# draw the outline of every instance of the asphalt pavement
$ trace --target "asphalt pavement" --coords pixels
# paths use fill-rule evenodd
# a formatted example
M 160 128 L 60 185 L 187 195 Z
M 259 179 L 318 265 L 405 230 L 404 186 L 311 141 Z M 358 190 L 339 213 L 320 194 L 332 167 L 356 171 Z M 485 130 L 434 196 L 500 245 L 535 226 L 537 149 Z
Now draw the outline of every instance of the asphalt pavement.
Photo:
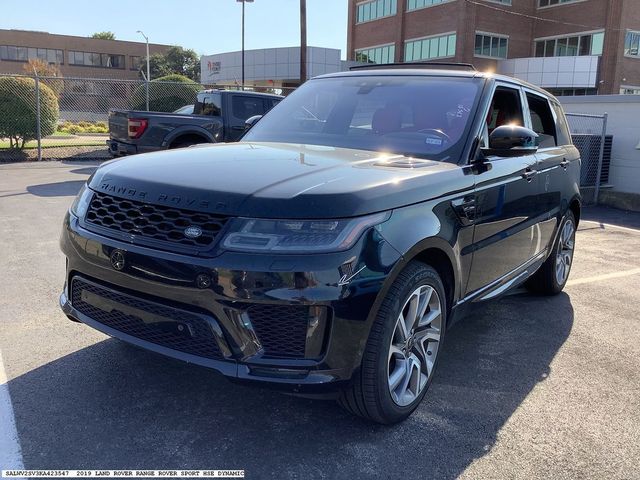
M 127 346 L 85 326 L 68 321 L 57 306 L 64 275 L 64 258 L 57 245 L 63 214 L 95 164 L 46 162 L 0 165 L 0 237 L 2 241 L 0 288 L 0 347 L 24 466 L 29 469 L 245 469 L 248 478 L 300 479 L 383 478 L 548 479 L 640 479 L 640 229 L 640 215 L 588 208 L 578 231 L 574 266 L 566 292 L 551 298 L 533 296 L 522 291 L 483 305 L 449 331 L 438 371 L 426 399 L 410 419 L 396 426 L 375 426 L 345 413 L 333 402 L 302 399 L 230 383 L 214 372 Z

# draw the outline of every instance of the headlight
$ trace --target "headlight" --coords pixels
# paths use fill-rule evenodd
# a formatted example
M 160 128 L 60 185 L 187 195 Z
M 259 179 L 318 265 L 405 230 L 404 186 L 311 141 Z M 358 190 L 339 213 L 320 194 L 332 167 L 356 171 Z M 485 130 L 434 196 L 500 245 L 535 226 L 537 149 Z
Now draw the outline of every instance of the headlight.
M 351 219 L 321 220 L 278 220 L 238 218 L 234 220 L 222 243 L 223 249 L 247 252 L 292 253 L 317 253 L 339 251 L 348 249 L 357 241 L 365 230 L 387 220 L 391 212 L 385 212 Z
M 86 213 L 89 206 L 92 195 L 93 192 L 87 187 L 86 183 L 81 189 L 74 200 L 73 204 L 71 206 L 70 210 L 72 214 L 82 219 Z

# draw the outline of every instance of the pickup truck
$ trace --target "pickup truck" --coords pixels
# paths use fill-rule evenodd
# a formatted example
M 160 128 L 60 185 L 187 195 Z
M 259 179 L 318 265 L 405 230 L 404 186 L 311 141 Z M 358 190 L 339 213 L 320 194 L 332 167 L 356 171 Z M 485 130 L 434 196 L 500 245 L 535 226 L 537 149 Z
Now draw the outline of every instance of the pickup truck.
M 251 117 L 264 114 L 284 98 L 278 95 L 241 91 L 205 90 L 198 93 L 192 116 L 173 113 L 113 109 L 109 111 L 109 130 L 110 138 L 106 142 L 112 156 L 119 156 L 184 147 L 200 143 L 236 142 L 245 130 L 245 121 Z

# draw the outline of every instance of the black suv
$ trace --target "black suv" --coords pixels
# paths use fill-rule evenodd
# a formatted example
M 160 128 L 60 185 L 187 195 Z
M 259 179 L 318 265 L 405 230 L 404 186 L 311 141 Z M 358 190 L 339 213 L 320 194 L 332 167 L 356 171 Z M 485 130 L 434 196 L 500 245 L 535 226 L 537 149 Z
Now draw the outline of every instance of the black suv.
M 215 369 L 234 380 L 274 386 L 304 395 L 334 396 L 351 412 L 383 424 L 404 420 L 418 405 L 430 385 L 448 327 L 467 305 L 494 297 L 520 284 L 545 295 L 561 292 L 570 271 L 581 204 L 578 186 L 580 161 L 559 102 L 547 92 L 511 78 L 452 68 L 436 70 L 432 68 L 370 68 L 311 79 L 252 126 L 239 143 L 196 147 L 140 155 L 103 164 L 82 189 L 65 218 L 61 246 L 67 258 L 66 283 L 59 302 L 69 318 L 151 351 Z

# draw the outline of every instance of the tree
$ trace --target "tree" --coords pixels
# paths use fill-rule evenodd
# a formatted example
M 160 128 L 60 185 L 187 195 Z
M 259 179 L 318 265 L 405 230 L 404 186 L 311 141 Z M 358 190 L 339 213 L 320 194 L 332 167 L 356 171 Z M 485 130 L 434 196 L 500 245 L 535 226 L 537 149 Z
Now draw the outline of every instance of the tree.
M 58 100 L 64 88 L 64 82 L 62 78 L 62 75 L 58 66 L 39 59 L 30 59 L 27 64 L 23 65 L 23 69 L 26 74 L 32 76 L 36 74 L 41 77 L 47 77 L 40 80 L 41 82 L 47 85 L 54 93 Z
M 94 33 L 89 37 L 92 38 L 97 39 L 112 40 L 116 40 L 115 35 L 113 32 L 109 31 L 104 31 L 102 32 L 98 32 Z
M 36 99 L 36 87 L 34 78 L 18 77 L 0 77 L 0 138 L 9 138 L 11 148 L 23 149 L 26 142 L 37 137 Z M 48 136 L 54 133 L 59 115 L 59 108 L 57 99 L 53 91 L 46 85 L 41 82 L 39 87 L 40 101 L 40 128 L 42 137 Z
M 164 53 L 157 53 L 150 56 L 150 73 L 152 79 L 169 75 L 176 74 L 184 76 L 196 82 L 200 81 L 200 59 L 194 50 L 190 49 L 185 49 L 179 46 L 172 46 Z M 142 72 L 146 70 L 142 68 L 144 61 L 141 61 L 141 77 L 144 78 Z
M 149 107 L 151 111 L 171 112 L 183 106 L 195 103 L 197 94 L 203 87 L 199 84 L 184 76 L 174 74 L 155 79 L 149 82 Z M 142 110 L 146 109 L 146 92 L 145 85 L 141 84 L 134 90 L 131 101 L 131 108 L 135 110 Z

